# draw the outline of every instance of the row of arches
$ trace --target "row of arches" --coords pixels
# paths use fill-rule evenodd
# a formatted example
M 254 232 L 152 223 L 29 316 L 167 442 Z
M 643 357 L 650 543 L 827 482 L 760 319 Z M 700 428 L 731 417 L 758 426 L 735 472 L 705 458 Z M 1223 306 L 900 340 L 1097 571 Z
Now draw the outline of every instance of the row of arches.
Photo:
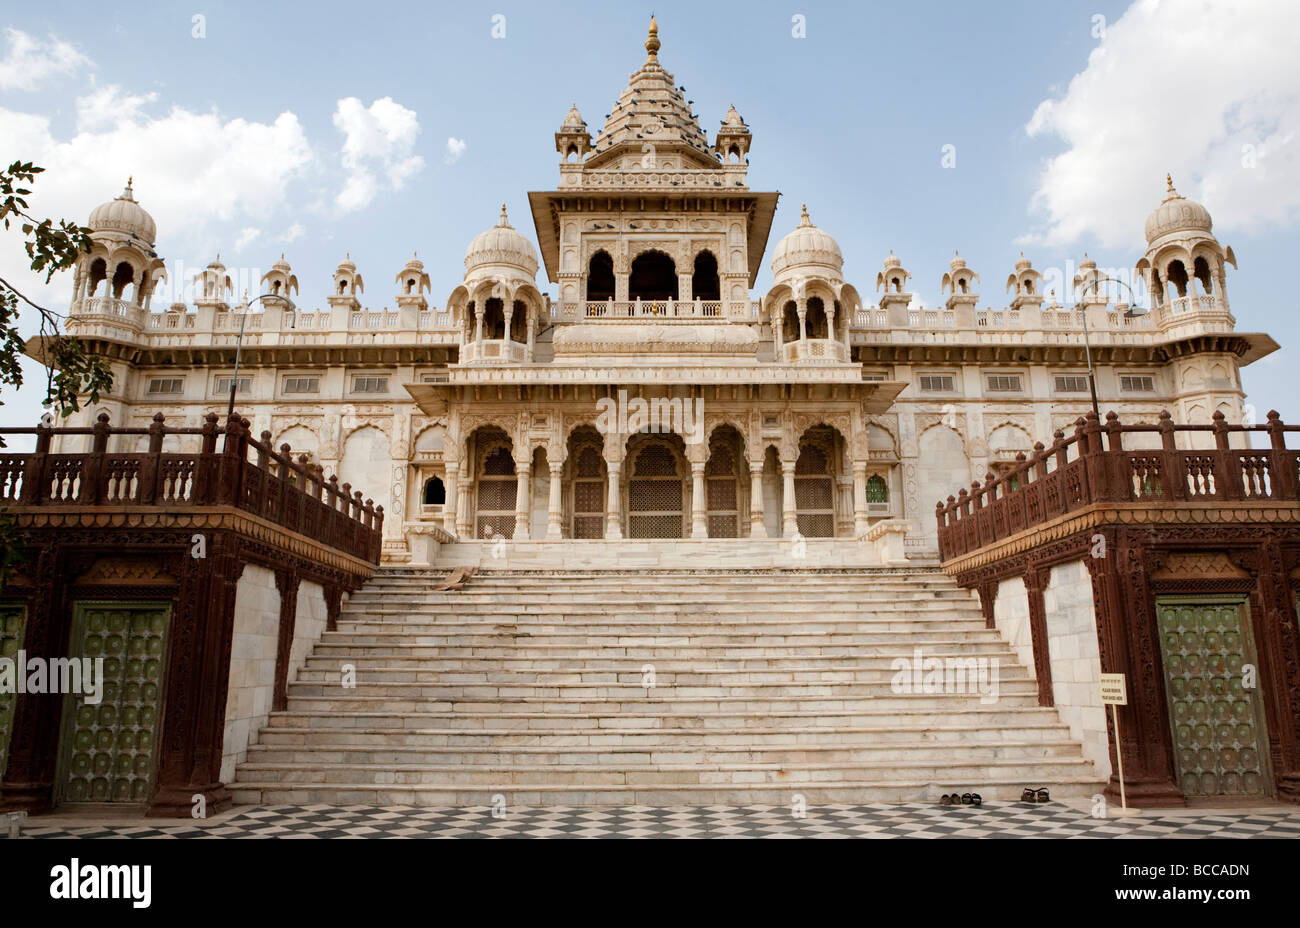
M 1153 299 L 1158 306 L 1170 300 L 1199 295 L 1209 297 L 1216 296 L 1215 279 L 1222 285 L 1224 276 L 1223 261 L 1216 255 L 1201 254 L 1194 256 L 1183 253 L 1185 257 L 1175 257 L 1171 260 L 1154 263 L 1144 257 L 1137 265 L 1138 271 L 1147 275 Z M 1233 260 L 1229 253 L 1228 260 Z
M 671 256 L 659 250 L 646 251 L 633 258 L 627 283 L 629 300 L 656 301 L 695 299 L 706 301 L 718 301 L 721 295 L 718 260 L 710 250 L 705 249 L 696 255 L 692 267 L 690 296 L 685 298 L 680 292 L 680 281 L 675 262 Z M 589 261 L 586 285 L 586 301 L 597 302 L 617 299 L 617 284 L 612 255 L 602 249 L 594 252 Z
M 853 531 L 854 505 L 851 474 L 846 473 L 845 438 L 832 426 L 820 425 L 805 430 L 792 468 L 784 466 L 776 445 L 768 445 L 753 462 L 736 427 L 723 423 L 712 430 L 701 468 L 693 468 L 684 438 L 674 433 L 638 433 L 627 438 L 621 467 L 613 472 L 605 453 L 605 438 L 591 425 L 578 426 L 570 435 L 555 489 L 546 447 L 534 448 L 522 476 L 509 435 L 497 426 L 481 426 L 468 437 L 455 518 L 460 534 L 477 538 L 512 537 L 524 529 L 530 538 L 561 537 L 594 539 L 608 537 L 612 519 L 620 536 L 647 540 L 695 537 L 732 538 L 752 536 L 826 538 L 846 536 Z M 430 477 L 421 491 L 426 504 L 448 499 L 445 481 Z M 867 501 L 888 502 L 889 490 L 885 478 L 875 474 L 867 483 Z

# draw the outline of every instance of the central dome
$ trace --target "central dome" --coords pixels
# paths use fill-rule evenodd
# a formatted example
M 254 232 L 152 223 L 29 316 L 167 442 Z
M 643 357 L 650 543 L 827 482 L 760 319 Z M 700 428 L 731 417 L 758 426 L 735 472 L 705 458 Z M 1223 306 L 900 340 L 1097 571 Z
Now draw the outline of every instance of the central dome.
M 477 236 L 471 243 L 466 252 L 465 263 L 467 271 L 486 265 L 507 265 L 525 271 L 530 278 L 535 276 L 540 266 L 536 251 L 530 242 L 509 224 L 505 205 L 503 204 L 498 224 Z
M 833 269 L 837 274 L 842 270 L 843 260 L 839 246 L 832 236 L 812 224 L 805 204 L 799 226 L 779 241 L 775 248 L 771 267 L 775 276 L 786 270 L 801 266 L 814 265 Z
M 1167 174 L 1167 197 L 1148 217 L 1145 224 L 1145 234 L 1148 244 L 1165 235 L 1176 232 L 1189 231 L 1199 232 L 1209 235 L 1212 229 L 1212 219 L 1205 207 L 1178 194 L 1173 185 L 1171 176 Z
M 130 236 L 134 236 L 151 246 L 155 244 L 157 230 L 155 220 L 134 199 L 131 179 L 120 196 L 95 208 L 90 214 L 87 226 L 94 232 L 115 232 Z

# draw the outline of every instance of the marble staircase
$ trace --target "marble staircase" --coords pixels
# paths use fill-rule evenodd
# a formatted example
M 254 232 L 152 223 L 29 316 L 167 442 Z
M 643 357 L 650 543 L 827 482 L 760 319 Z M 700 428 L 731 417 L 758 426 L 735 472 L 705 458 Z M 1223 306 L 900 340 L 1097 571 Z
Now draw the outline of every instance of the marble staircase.
M 1053 709 L 1038 707 L 1035 681 L 995 630 L 985 629 L 976 601 L 936 569 L 606 570 L 487 570 L 454 594 L 431 591 L 445 571 L 388 567 L 350 599 L 334 632 L 326 632 L 289 688 L 288 710 L 273 713 L 230 785 L 237 802 L 484 806 L 500 795 L 512 805 L 621 805 L 790 804 L 797 793 L 810 804 L 937 799 L 940 793 L 978 791 L 986 798 L 1016 798 L 1024 786 L 1048 786 L 1056 796 L 1090 795 L 1100 788 L 1098 775 Z M 895 658 L 913 659 L 918 648 L 925 657 L 997 660 L 997 693 L 895 686 Z M 355 668 L 355 688 L 343 687 L 343 665 Z

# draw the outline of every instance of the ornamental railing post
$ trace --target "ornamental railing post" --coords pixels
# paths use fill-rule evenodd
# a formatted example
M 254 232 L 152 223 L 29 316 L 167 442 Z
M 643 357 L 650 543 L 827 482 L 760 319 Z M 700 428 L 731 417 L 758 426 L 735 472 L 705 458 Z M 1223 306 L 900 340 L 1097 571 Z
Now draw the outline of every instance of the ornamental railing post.
M 80 471 L 80 484 L 78 496 L 78 502 L 82 505 L 94 506 L 99 504 L 103 497 L 103 489 L 101 485 L 108 439 L 110 432 L 108 413 L 100 413 L 93 428 L 91 452 L 85 459 Z

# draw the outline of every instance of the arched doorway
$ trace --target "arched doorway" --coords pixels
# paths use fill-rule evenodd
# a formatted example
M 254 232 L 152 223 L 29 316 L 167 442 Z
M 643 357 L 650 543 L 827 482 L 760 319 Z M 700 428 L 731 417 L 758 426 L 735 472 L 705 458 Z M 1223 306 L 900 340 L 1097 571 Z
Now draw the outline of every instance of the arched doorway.
M 809 538 L 834 538 L 835 523 L 834 482 L 835 431 L 829 427 L 820 426 L 809 429 L 801 440 L 800 449 L 795 468 L 795 502 L 797 527 L 800 534 Z
M 629 538 L 672 539 L 683 537 L 685 492 L 679 455 L 670 442 L 660 438 L 652 438 L 639 445 L 631 456 L 632 461 L 628 481 L 628 534 Z
M 733 426 L 725 425 L 716 428 L 710 438 L 710 451 L 705 470 L 708 537 L 740 537 L 742 520 L 742 485 L 740 477 L 740 461 L 743 456 L 743 442 L 739 433 Z
M 658 251 L 648 251 L 636 257 L 632 263 L 629 284 L 629 299 L 647 301 L 678 300 L 678 280 L 674 262 L 668 255 Z
M 593 254 L 590 260 L 587 282 L 587 294 L 586 299 L 590 302 L 611 300 L 615 295 L 615 279 L 613 262 L 611 256 L 606 252 L 601 250 Z
M 604 537 L 607 474 L 603 454 L 603 440 L 599 432 L 591 426 L 580 426 L 569 437 L 569 456 L 572 478 L 570 517 L 570 536 L 576 539 L 598 539 Z
M 704 301 L 718 301 L 720 297 L 720 285 L 717 259 L 710 251 L 704 250 L 697 255 L 694 262 L 692 280 L 692 297 Z
M 517 479 L 510 441 L 502 430 L 493 428 L 476 432 L 474 439 L 475 482 L 475 537 L 483 539 L 499 536 L 512 538 L 516 519 Z

